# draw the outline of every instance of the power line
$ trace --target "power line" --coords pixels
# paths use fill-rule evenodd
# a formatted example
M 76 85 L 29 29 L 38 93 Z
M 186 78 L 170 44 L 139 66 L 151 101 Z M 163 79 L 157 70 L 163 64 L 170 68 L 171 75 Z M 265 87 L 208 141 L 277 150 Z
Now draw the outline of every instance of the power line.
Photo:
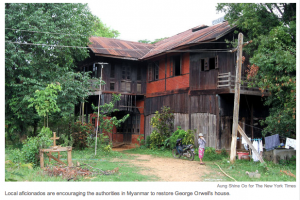
M 80 36 L 84 36 L 86 35 L 76 34 L 71 34 L 63 33 L 47 32 L 39 31 L 35 31 L 20 29 L 8 28 L 4 28 L 10 30 L 14 30 L 24 32 L 40 33 L 49 34 L 57 34 L 61 35 Z M 232 41 L 228 42 L 199 42 L 199 44 L 212 43 L 216 43 L 216 44 L 218 43 L 223 44 L 221 43 L 226 44 L 232 44 Z M 102 37 L 100 36 L 91 36 L 94 37 Z M 244 44 L 248 43 L 249 42 L 244 42 Z M 116 39 L 118 38 L 114 38 L 112 39 Z
M 42 46 L 54 47 L 69 48 L 76 48 L 87 49 L 91 48 L 96 49 L 111 50 L 126 51 L 130 51 L 145 50 L 149 51 L 149 49 L 127 49 L 111 48 L 107 48 L 91 47 L 73 46 L 59 45 L 41 44 L 29 43 L 19 42 L 5 41 L 6 43 L 10 43 L 24 45 Z M 215 49 L 210 51 L 207 49 L 201 50 L 203 49 L 196 49 L 194 50 L 169 50 L 165 51 L 157 50 L 151 50 L 153 51 L 170 52 L 231 52 L 231 50 L 218 49 L 220 50 Z
M 62 35 L 66 35 L 73 36 L 71 35 L 76 36 L 85 36 L 83 35 L 77 34 L 73 34 L 59 33 L 49 32 L 35 31 L 26 30 L 20 29 L 6 28 L 4 29 L 13 30 L 24 32 L 40 33 L 47 34 L 55 34 Z

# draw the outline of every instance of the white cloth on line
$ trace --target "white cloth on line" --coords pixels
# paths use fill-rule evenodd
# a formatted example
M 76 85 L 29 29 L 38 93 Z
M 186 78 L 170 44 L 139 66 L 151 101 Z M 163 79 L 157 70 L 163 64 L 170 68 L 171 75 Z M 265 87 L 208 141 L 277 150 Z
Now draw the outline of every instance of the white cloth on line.
M 295 139 L 287 138 L 286 137 L 286 141 L 285 148 L 289 149 L 287 148 L 292 147 L 296 150 L 296 145 L 297 141 Z

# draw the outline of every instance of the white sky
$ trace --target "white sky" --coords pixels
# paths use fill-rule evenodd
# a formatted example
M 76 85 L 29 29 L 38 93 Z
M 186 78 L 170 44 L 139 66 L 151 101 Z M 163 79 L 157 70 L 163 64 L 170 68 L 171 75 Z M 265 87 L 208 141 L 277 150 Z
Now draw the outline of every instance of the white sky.
M 102 21 L 104 23 L 111 28 L 119 31 L 120 33 L 119 39 L 134 41 L 145 39 L 152 41 L 159 38 L 168 37 L 172 36 L 202 24 L 208 25 L 212 25 L 212 21 L 224 16 L 224 13 L 217 14 L 216 7 L 217 4 L 215 0 L 211 1 L 195 0 L 149 0 L 145 1 L 141 0 L 100 0 L 96 1 L 87 1 L 89 7 L 93 14 L 99 17 Z

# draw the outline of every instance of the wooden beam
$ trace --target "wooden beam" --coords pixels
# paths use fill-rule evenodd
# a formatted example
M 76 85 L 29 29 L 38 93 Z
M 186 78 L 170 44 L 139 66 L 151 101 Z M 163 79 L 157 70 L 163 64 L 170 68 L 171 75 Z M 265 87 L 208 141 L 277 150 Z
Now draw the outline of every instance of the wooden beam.
M 65 163 L 55 157 L 49 153 L 47 153 L 47 156 L 51 157 L 51 158 L 60 163 L 64 165 L 67 165 Z
M 236 158 L 236 153 L 237 135 L 238 121 L 239 113 L 240 93 L 241 77 L 242 57 L 242 50 L 243 38 L 243 34 L 241 33 L 239 33 L 238 38 L 238 45 L 237 62 L 236 71 L 235 90 L 234 106 L 233 117 L 232 136 L 231 146 L 230 161 L 232 163 L 234 163 Z
M 242 136 L 249 146 L 253 151 L 254 153 L 259 159 L 261 163 L 264 163 L 264 161 L 259 154 L 252 144 L 250 140 L 249 140 L 247 136 L 241 127 L 238 125 L 238 130 L 239 132 Z

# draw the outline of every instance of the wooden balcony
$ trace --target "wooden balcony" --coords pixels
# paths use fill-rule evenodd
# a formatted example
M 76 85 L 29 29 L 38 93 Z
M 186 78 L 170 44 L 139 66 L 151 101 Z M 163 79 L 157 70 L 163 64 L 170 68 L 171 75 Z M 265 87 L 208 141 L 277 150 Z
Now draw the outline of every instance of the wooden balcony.
M 235 85 L 235 75 L 232 75 L 231 72 L 227 72 L 229 73 L 219 73 L 218 76 L 218 80 L 217 89 L 229 89 L 229 93 L 234 93 Z M 264 93 L 261 92 L 258 87 L 250 87 L 248 86 L 249 82 L 246 77 L 241 77 L 241 83 L 240 90 L 240 94 L 253 95 L 262 96 L 262 95 L 266 96 L 270 95 L 268 91 L 264 91 Z

